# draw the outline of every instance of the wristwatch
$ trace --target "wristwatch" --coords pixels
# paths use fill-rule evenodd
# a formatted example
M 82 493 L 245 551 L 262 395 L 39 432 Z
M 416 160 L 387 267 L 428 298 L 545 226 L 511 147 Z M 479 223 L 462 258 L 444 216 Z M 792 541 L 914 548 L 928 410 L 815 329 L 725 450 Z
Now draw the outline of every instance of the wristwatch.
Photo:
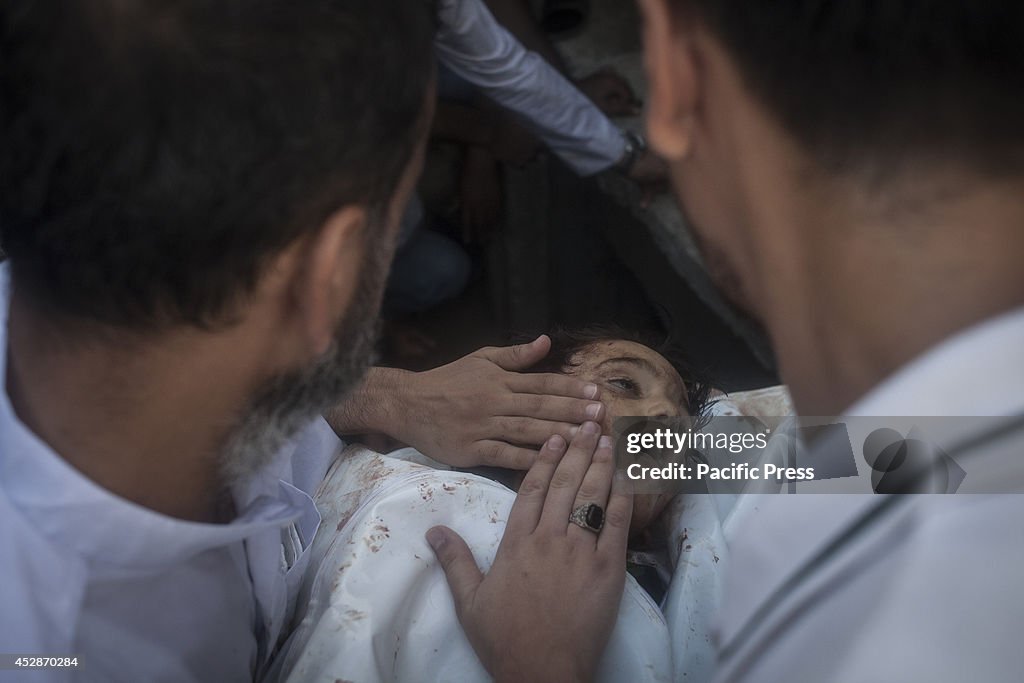
M 641 134 L 628 130 L 623 130 L 624 148 L 623 154 L 613 167 L 622 173 L 628 173 L 636 160 L 647 148 L 647 143 Z

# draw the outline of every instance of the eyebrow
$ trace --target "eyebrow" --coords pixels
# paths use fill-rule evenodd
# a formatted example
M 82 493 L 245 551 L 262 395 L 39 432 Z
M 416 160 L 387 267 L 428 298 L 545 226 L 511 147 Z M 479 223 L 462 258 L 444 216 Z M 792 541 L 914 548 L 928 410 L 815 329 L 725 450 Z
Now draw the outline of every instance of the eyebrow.
M 641 367 L 656 375 L 661 373 L 655 366 L 645 359 L 627 356 L 625 357 L 619 357 L 608 359 L 599 363 L 597 367 L 602 367 L 607 364 L 618 362 L 630 364 Z
M 615 363 L 624 363 L 636 366 L 645 369 L 653 375 L 658 376 L 664 374 L 661 370 L 645 359 L 636 357 L 625 356 L 608 359 L 600 363 L 595 367 L 600 368 L 608 364 Z M 686 389 L 685 382 L 682 385 L 680 404 L 688 411 L 690 410 L 688 393 Z

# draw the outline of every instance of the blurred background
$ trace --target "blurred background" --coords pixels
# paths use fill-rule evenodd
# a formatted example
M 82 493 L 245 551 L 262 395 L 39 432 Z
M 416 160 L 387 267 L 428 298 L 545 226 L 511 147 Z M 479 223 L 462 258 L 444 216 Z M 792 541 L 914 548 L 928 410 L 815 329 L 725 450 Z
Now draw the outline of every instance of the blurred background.
M 725 391 L 746 390 L 779 383 L 767 341 L 759 327 L 719 298 L 708 278 L 679 207 L 664 183 L 648 186 L 612 169 L 582 178 L 542 146 L 513 119 L 465 86 L 445 87 L 451 80 L 441 67 L 438 117 L 419 191 L 423 225 L 431 237 L 444 236 L 447 250 L 460 249 L 462 254 L 437 253 L 437 245 L 425 246 L 419 256 L 400 255 L 393 269 L 404 273 L 424 266 L 459 272 L 452 284 L 425 308 L 386 301 L 382 363 L 398 367 L 423 369 L 442 364 L 484 345 L 499 344 L 561 326 L 607 323 L 668 336 Z M 602 107 L 621 128 L 642 133 L 643 76 L 639 18 L 634 0 L 486 0 L 490 11 L 529 49 L 536 51 L 567 75 L 586 94 L 591 83 L 607 72 L 629 84 L 634 98 L 632 111 Z M 461 142 L 445 132 L 459 126 L 466 107 L 472 116 L 491 117 L 495 129 L 508 132 L 491 148 Z M 445 99 L 454 90 L 457 100 Z

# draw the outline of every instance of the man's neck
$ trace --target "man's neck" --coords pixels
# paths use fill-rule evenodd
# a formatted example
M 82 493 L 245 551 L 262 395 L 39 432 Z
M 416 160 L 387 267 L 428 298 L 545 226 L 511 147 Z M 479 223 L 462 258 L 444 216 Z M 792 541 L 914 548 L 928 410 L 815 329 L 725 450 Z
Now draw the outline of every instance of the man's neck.
M 1024 186 L 1018 181 L 975 185 L 935 203 L 930 209 L 913 214 L 889 215 L 894 220 L 887 225 L 880 214 L 867 219 L 847 205 L 816 215 L 811 221 L 822 236 L 805 254 L 799 267 L 802 277 L 786 280 L 799 286 L 788 292 L 775 292 L 767 318 L 783 376 L 789 384 L 800 415 L 835 415 L 848 408 L 898 369 L 954 334 L 991 317 L 1024 306 L 1024 271 L 1019 261 L 1024 249 Z M 855 217 L 848 225 L 836 224 L 844 212 Z
M 195 330 L 183 330 L 155 339 L 124 332 L 114 342 L 94 340 L 66 344 L 49 319 L 38 314 L 13 292 L 8 330 L 7 392 L 20 419 L 66 461 L 104 489 L 143 506 L 174 517 L 203 522 L 222 521 L 226 488 L 219 471 L 218 453 L 239 416 L 251 386 L 243 370 L 251 360 L 233 335 L 214 335 Z

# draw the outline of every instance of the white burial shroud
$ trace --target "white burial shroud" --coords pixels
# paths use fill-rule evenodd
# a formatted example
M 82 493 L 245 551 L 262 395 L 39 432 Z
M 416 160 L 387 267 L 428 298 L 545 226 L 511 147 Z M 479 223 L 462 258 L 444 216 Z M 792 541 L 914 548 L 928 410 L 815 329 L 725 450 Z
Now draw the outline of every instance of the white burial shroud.
M 441 681 L 465 682 L 489 680 L 459 625 L 445 576 L 423 534 L 434 525 L 445 524 L 460 533 L 473 551 L 479 565 L 486 572 L 494 559 L 515 494 L 505 487 L 482 477 L 432 468 L 409 460 L 427 460 L 410 448 L 385 456 L 361 447 L 350 447 L 336 462 L 315 496 L 323 519 L 311 551 L 310 570 L 300 592 L 296 618 L 298 625 L 279 661 L 281 678 L 291 683 L 314 681 L 402 682 Z M 599 668 L 598 681 L 671 681 L 672 667 L 668 630 L 662 613 L 642 588 L 628 574 L 619 617 Z

